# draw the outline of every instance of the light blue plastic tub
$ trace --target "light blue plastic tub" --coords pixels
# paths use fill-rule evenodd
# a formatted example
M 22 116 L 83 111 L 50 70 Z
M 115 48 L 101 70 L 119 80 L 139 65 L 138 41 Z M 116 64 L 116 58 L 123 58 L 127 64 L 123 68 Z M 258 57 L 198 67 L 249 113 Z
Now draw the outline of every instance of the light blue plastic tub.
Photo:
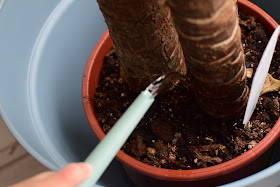
M 83 111 L 81 96 L 81 86 L 84 67 L 93 48 L 106 27 L 95 0 L 26 0 L 22 1 L 16 0 L 0 0 L 0 86 L 0 113 L 8 127 L 20 143 L 37 159 L 43 164 L 52 170 L 58 170 L 70 162 L 83 161 L 96 144 L 97 140 L 90 129 Z M 280 163 L 276 163 L 270 167 L 254 175 L 228 185 L 229 186 L 275 186 L 280 183 Z M 98 183 L 98 186 L 132 186 L 119 163 L 114 161 Z M 252 2 L 260 3 L 262 8 L 272 15 L 276 20 L 280 18 L 277 12 L 280 2 L 273 0 L 266 0 L 265 3 L 269 3 L 272 9 L 260 0 Z M 280 160 L 279 154 L 274 152 L 274 162 Z

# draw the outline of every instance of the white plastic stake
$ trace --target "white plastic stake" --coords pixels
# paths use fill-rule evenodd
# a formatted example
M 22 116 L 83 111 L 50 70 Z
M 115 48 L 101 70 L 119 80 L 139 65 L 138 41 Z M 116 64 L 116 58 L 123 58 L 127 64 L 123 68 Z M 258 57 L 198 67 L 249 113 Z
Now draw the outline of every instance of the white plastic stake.
M 256 106 L 260 93 L 266 78 L 271 62 L 274 52 L 275 47 L 278 39 L 280 29 L 279 25 L 275 30 L 268 43 L 259 63 L 258 67 L 254 76 L 249 96 L 249 98 L 244 117 L 243 122 L 245 128 L 246 126 L 249 121 Z

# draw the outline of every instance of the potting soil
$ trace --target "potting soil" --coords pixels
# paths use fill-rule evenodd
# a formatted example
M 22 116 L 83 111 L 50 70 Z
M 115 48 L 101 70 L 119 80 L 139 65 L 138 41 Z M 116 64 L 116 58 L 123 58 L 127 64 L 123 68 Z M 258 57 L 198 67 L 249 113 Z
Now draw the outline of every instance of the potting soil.
M 166 94 L 157 96 L 156 101 L 139 124 L 122 148 L 123 151 L 138 160 L 153 166 L 171 169 L 189 169 L 204 168 L 225 162 L 234 158 L 244 153 L 252 148 L 267 135 L 279 117 L 279 104 L 280 98 L 278 92 L 266 93 L 260 97 L 254 113 L 247 128 L 242 126 L 243 115 L 238 119 L 228 121 L 224 121 L 213 118 L 203 113 L 196 103 L 192 88 L 188 81 L 181 81 L 176 84 Z M 96 116 L 106 134 L 117 120 L 138 95 L 129 89 L 126 83 L 121 77 L 121 68 L 113 48 L 106 56 L 101 74 L 94 101 Z M 240 24 L 242 31 L 242 39 L 247 68 L 251 68 L 255 71 L 262 54 L 268 41 L 267 36 L 262 26 L 252 17 L 240 15 Z M 279 79 L 280 73 L 280 46 L 278 43 L 269 72 L 274 78 Z M 252 77 L 247 79 L 249 88 L 252 81 Z

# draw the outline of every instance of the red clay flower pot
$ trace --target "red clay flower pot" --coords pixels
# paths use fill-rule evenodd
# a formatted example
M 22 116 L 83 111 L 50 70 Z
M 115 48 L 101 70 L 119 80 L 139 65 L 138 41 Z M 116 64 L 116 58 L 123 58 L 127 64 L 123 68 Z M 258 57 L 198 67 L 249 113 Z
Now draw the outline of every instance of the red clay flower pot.
M 202 169 L 188 170 L 173 170 L 154 167 L 140 162 L 121 151 L 119 151 L 116 157 L 122 163 L 128 174 L 135 183 L 140 186 L 215 186 L 231 182 L 248 176 L 261 170 L 263 165 L 265 154 L 279 136 L 280 130 L 280 120 L 278 120 L 271 131 L 266 136 L 266 137 L 253 148 L 239 157 L 218 165 Z M 84 72 L 82 88 L 83 106 L 90 125 L 95 135 L 96 135 L 100 141 L 105 135 L 95 116 L 93 102 L 89 98 L 94 98 L 95 90 L 98 84 L 99 74 L 105 56 L 112 47 L 113 45 L 107 29 L 96 45 L 90 56 Z M 270 36 L 278 24 L 266 13 L 261 9 L 252 3 L 246 0 L 239 0 L 238 2 L 239 10 L 246 15 L 252 15 L 260 22 L 261 22 L 268 34 Z

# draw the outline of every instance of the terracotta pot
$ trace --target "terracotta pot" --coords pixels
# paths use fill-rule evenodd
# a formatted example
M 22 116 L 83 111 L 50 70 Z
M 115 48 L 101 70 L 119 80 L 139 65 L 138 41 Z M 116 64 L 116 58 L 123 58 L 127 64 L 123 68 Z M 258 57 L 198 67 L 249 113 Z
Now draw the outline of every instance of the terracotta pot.
M 121 151 L 119 151 L 116 157 L 123 165 L 128 174 L 137 185 L 142 186 L 184 186 L 188 185 L 193 186 L 216 186 L 234 181 L 250 175 L 259 171 L 262 169 L 262 165 L 265 159 L 265 154 L 279 136 L 280 130 L 280 121 L 279 119 L 267 136 L 252 149 L 240 156 L 224 163 L 206 168 L 191 170 L 176 170 L 164 169 L 148 165 L 136 160 L 125 153 Z M 95 90 L 98 84 L 99 74 L 105 56 L 112 47 L 112 42 L 107 29 L 96 45 L 90 56 L 84 72 L 82 88 L 83 104 L 86 115 L 90 125 L 95 135 L 96 135 L 100 141 L 105 135 L 95 116 L 94 111 L 93 101 L 87 98 L 94 98 Z M 260 21 L 269 35 L 272 33 L 278 24 L 266 13 L 261 9 L 252 3 L 246 0 L 239 0 L 239 10 L 246 15 L 252 15 Z

